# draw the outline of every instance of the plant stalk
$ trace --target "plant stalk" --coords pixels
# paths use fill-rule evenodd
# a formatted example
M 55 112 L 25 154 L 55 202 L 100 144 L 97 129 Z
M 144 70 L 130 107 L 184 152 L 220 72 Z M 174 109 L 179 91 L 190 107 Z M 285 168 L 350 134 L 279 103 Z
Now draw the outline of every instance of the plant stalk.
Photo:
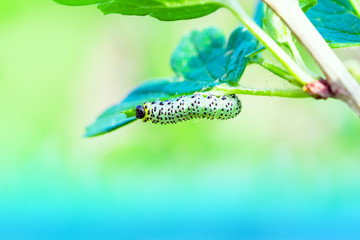
M 255 63 L 259 65 L 276 75 L 286 80 L 290 83 L 296 86 L 301 87 L 303 86 L 291 75 L 284 69 L 278 66 L 273 64 L 266 61 L 262 58 L 258 57 L 254 58 L 253 57 L 250 61 L 251 63 Z
M 343 100 L 360 118 L 360 86 L 347 70 L 343 63 L 339 59 L 303 12 L 299 6 L 298 0 L 263 0 L 273 11 L 279 15 L 279 16 L 303 45 L 309 52 L 318 64 L 326 77 L 326 81 L 330 88 L 334 97 Z
M 237 0 L 229 0 L 223 2 L 224 6 L 230 10 L 247 28 L 257 39 L 263 43 L 265 47 L 271 51 L 274 55 L 289 72 L 289 73 L 293 75 L 296 80 L 303 85 L 316 80 L 298 66 L 284 50 L 268 35 L 256 24 L 252 18 L 248 16 L 246 12 L 242 9 Z

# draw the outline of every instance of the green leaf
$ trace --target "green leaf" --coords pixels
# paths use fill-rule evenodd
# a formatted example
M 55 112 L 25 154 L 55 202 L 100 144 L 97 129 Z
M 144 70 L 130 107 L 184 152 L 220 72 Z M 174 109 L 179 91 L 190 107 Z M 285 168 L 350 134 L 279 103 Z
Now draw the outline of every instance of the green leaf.
M 246 55 L 254 51 L 257 46 L 257 42 L 249 32 L 241 26 L 232 33 L 227 43 L 223 33 L 219 30 L 215 28 L 211 28 L 201 31 L 194 31 L 182 39 L 179 45 L 174 52 L 171 59 L 171 64 L 176 76 L 167 78 L 148 81 L 142 84 L 131 92 L 121 103 L 110 108 L 103 113 L 92 125 L 88 127 L 85 136 L 96 136 L 108 132 L 125 125 L 135 120 L 135 106 L 150 101 L 170 99 L 178 96 L 187 95 L 197 92 L 209 91 L 217 85 L 226 83 L 232 85 L 238 82 L 245 69 L 249 59 Z
M 267 6 L 263 6 L 265 8 L 257 10 L 263 12 L 263 27 L 268 34 L 278 43 L 287 49 L 296 63 L 304 69 L 306 69 L 305 65 L 295 43 L 295 39 L 293 36 L 291 31 L 275 12 Z M 299 5 L 302 9 L 305 12 L 317 4 L 317 0 L 300 0 Z
M 249 59 L 246 55 L 251 52 L 254 51 L 257 46 L 257 42 L 251 34 L 242 27 L 240 27 L 232 33 L 226 47 L 226 40 L 223 33 L 218 29 L 212 27 L 201 32 L 197 31 L 193 31 L 190 35 L 184 37 L 173 54 L 171 60 L 171 65 L 177 77 L 192 81 L 215 82 L 219 84 L 224 83 L 228 83 L 231 85 L 238 82 L 244 70 Z
M 360 46 L 360 18 L 359 14 L 357 10 L 355 10 L 354 6 L 358 7 L 359 3 L 353 4 L 357 1 L 341 0 L 320 0 L 316 6 L 308 11 L 306 15 L 308 17 L 331 47 L 336 48 L 343 47 Z
M 305 68 L 305 64 L 304 64 L 300 54 L 295 44 L 295 40 L 293 36 L 291 31 L 273 11 L 263 3 L 259 3 L 255 16 L 255 20 L 259 26 L 263 27 L 266 32 L 278 43 L 283 46 L 289 51 L 293 58 L 297 63 L 299 65 L 303 68 Z M 317 0 L 299 0 L 299 5 L 304 12 L 308 11 L 309 9 L 317 4 Z
M 254 16 L 254 21 L 261 27 L 263 27 L 263 22 L 264 14 L 265 4 L 261 1 L 259 1 L 256 7 L 256 8 Z
M 264 20 L 265 21 L 267 21 L 266 18 L 265 14 L 267 10 L 267 6 L 261 1 L 258 2 L 254 16 L 254 19 L 257 24 L 261 27 L 263 27 Z M 317 0 L 299 0 L 299 5 L 303 12 L 307 12 L 310 8 L 314 7 L 317 3 Z M 279 21 L 277 20 L 276 20 L 277 22 Z M 271 22 L 270 20 L 269 22 Z M 281 28 L 283 28 L 282 26 Z M 269 23 L 268 24 L 269 26 Z
M 201 17 L 209 14 L 217 10 L 223 6 L 224 0 L 55 0 L 56 2 L 67 5 L 79 5 L 98 4 L 98 8 L 105 14 L 116 13 L 118 14 L 144 16 L 149 15 L 163 21 L 169 21 L 191 19 Z
M 81 6 L 86 5 L 97 4 L 105 1 L 103 0 L 52 0 L 60 4 L 72 6 Z
M 102 115 L 97 119 L 95 123 L 90 126 L 86 129 L 86 133 L 82 136 L 86 137 L 90 137 L 97 136 L 103 133 L 112 131 L 113 130 L 119 127 L 124 126 L 136 120 L 137 118 L 133 116 L 129 118 L 126 114 L 119 112 L 115 112 L 112 114 Z
M 290 29 L 285 25 L 275 12 L 270 8 L 266 6 L 265 6 L 263 22 L 266 32 L 277 42 L 281 44 L 288 44 L 292 42 L 293 42 L 292 34 Z
M 303 12 L 307 12 L 310 8 L 314 7 L 317 3 L 317 0 L 299 0 L 299 5 L 303 11 Z
M 161 100 L 173 98 L 179 96 L 190 94 L 199 91 L 205 91 L 210 89 L 214 87 L 220 83 L 186 80 L 180 80 L 176 78 L 164 78 L 162 79 L 155 79 L 147 81 L 142 84 L 136 88 L 119 104 L 109 109 L 110 112 L 106 111 L 105 114 L 116 112 L 116 111 L 127 112 L 129 116 L 135 116 L 134 107 L 145 102 L 149 102 L 160 99 Z

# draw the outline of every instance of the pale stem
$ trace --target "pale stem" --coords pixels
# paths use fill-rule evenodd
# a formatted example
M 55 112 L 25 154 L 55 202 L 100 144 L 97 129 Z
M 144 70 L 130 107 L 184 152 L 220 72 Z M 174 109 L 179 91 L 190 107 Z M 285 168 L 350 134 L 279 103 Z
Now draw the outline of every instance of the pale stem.
M 360 0 L 350 0 L 350 2 L 352 5 L 358 16 L 360 17 Z
M 246 12 L 244 11 L 236 0 L 230 0 L 226 1 L 223 1 L 224 6 L 228 8 L 247 28 L 258 40 L 262 42 L 265 47 L 271 51 L 274 55 L 289 72 L 289 73 L 293 75 L 296 80 L 303 85 L 317 80 L 313 78 L 296 64 L 291 57 L 287 55 L 285 51 L 268 35 L 256 24 L 252 18 L 248 16 Z
M 334 97 L 341 99 L 349 105 L 360 118 L 360 86 L 347 70 L 344 65 L 328 45 L 310 21 L 302 11 L 298 4 L 298 0 L 263 0 L 269 7 L 273 9 L 291 30 L 293 33 L 309 52 L 319 65 L 326 77 L 326 80 L 335 96 Z

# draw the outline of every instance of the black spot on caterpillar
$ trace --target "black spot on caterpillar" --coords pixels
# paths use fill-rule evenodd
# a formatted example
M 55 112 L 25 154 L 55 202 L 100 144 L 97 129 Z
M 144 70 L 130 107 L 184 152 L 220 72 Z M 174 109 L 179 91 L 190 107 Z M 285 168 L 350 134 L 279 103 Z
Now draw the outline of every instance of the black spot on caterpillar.
M 211 94 L 206 94 L 199 93 L 189 96 L 183 96 L 177 99 L 164 101 L 168 104 L 161 101 L 150 102 L 146 102 L 142 105 L 136 106 L 136 117 L 143 120 L 143 122 L 148 122 L 163 124 L 174 124 L 178 122 L 199 118 L 216 119 L 224 120 L 233 118 L 239 114 L 241 110 L 241 102 L 237 96 L 233 94 L 229 95 L 216 96 Z M 227 112 L 224 116 L 223 112 Z M 210 107 L 210 112 L 208 111 Z

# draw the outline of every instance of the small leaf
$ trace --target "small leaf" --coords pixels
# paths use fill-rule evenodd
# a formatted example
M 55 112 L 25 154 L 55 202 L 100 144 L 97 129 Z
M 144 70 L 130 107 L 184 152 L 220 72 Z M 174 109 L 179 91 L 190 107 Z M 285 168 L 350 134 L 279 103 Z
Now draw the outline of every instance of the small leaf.
M 320 0 L 318 4 L 307 12 L 308 17 L 331 47 L 335 48 L 344 47 L 356 46 L 360 46 L 360 17 L 358 13 L 354 8 L 352 4 L 349 0 Z
M 303 12 L 307 12 L 310 8 L 314 7 L 317 3 L 317 0 L 299 0 L 299 5 L 303 11 Z
M 254 21 L 261 27 L 263 27 L 263 21 L 265 5 L 262 1 L 259 1 L 256 7 L 255 13 L 254 16 Z
M 194 31 L 189 35 L 183 38 L 171 58 L 171 66 L 178 77 L 193 81 L 224 83 L 234 84 L 238 82 L 249 60 L 249 58 L 245 56 L 256 49 L 257 45 L 257 42 L 251 34 L 241 26 L 232 33 L 226 47 L 226 41 L 223 33 L 218 29 L 214 28 L 210 28 L 201 32 L 197 31 Z
M 264 20 L 264 27 L 267 33 L 277 42 L 281 44 L 287 44 L 294 41 L 293 40 L 291 30 L 287 27 L 276 13 L 270 8 L 266 6 L 265 5 Z
M 263 11 L 263 27 L 270 36 L 278 43 L 286 48 L 290 53 L 292 57 L 301 68 L 306 69 L 305 65 L 295 43 L 295 39 L 293 36 L 291 31 L 275 12 L 267 6 L 264 6 L 264 9 L 260 9 L 257 11 Z M 308 10 L 317 4 L 317 0 L 300 0 L 299 5 L 304 12 Z
M 107 110 L 97 119 L 95 123 L 88 127 L 85 136 L 96 136 L 113 130 L 135 120 L 135 106 L 150 101 L 170 99 L 178 96 L 187 95 L 197 92 L 209 91 L 217 85 L 227 83 L 231 85 L 236 84 L 239 80 L 244 71 L 249 59 L 246 55 L 254 51 L 257 46 L 257 42 L 254 38 L 244 27 L 240 27 L 233 32 L 230 37 L 227 44 L 224 35 L 220 30 L 213 28 L 206 29 L 203 31 L 194 31 L 189 35 L 184 37 L 177 48 L 174 52 L 171 59 L 171 64 L 176 76 L 170 78 L 151 80 L 144 83 L 135 89 L 119 104 L 112 107 Z

